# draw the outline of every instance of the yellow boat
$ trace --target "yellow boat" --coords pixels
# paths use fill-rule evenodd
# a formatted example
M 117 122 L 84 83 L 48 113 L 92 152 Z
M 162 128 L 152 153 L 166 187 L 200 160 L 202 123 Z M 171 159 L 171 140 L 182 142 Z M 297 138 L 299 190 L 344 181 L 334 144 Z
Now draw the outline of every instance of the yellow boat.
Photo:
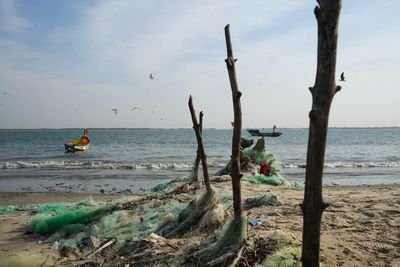
M 65 144 L 64 143 L 66 153 L 73 153 L 77 152 L 86 151 L 90 148 L 90 144 L 89 146 L 90 140 L 88 136 L 87 137 L 88 131 L 89 130 L 85 128 L 84 131 L 84 135 L 81 137 L 75 139 Z

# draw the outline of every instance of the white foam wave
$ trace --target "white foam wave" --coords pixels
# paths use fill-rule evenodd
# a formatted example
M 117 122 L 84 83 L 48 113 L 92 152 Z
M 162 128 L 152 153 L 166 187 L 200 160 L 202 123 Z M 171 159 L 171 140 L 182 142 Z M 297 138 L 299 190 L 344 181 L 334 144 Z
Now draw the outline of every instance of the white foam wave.
M 164 162 L 160 163 L 153 163 L 147 162 L 141 163 L 123 162 L 101 161 L 17 161 L 13 162 L 0 162 L 0 169 L 26 169 L 30 168 L 37 169 L 37 168 L 42 169 L 115 169 L 134 170 L 138 169 L 149 170 L 153 169 L 158 170 L 187 169 L 193 167 L 193 163 Z M 217 162 L 210 162 L 208 165 L 212 167 L 218 167 L 225 165 Z
M 382 162 L 325 162 L 324 167 L 327 168 L 396 168 L 400 167 L 400 161 L 384 161 Z M 306 163 L 282 163 L 283 168 L 306 168 Z

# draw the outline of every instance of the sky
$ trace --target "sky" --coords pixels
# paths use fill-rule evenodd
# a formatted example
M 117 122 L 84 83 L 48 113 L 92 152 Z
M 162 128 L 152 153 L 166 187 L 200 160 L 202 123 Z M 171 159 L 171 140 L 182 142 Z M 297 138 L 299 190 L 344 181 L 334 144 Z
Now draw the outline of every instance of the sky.
M 192 127 L 187 101 L 191 94 L 197 114 L 201 109 L 204 114 L 203 128 L 230 128 L 233 115 L 231 92 L 226 65 L 225 25 L 230 24 L 233 52 L 237 59 L 236 71 L 239 88 L 243 95 L 241 99 L 244 128 L 308 127 L 311 98 L 308 88 L 314 85 L 316 72 L 317 26 L 313 11 L 317 3 L 313 0 L 262 0 L 244 1 L 234 0 L 174 1 L 152 0 L 57 0 L 0 0 L 0 128 L 183 128 Z M 381 127 L 400 126 L 400 17 L 397 13 L 400 8 L 400 0 L 342 0 L 337 57 L 337 80 L 341 72 L 345 72 L 346 82 L 336 82 L 343 87 L 333 100 L 330 113 L 329 127 Z M 148 79 L 151 72 L 155 79 Z

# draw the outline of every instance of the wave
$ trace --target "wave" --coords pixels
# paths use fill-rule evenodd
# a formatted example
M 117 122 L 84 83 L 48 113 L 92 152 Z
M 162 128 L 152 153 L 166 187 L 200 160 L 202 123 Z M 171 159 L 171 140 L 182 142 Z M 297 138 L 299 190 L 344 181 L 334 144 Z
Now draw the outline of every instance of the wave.
M 178 170 L 181 169 L 188 169 L 192 168 L 193 164 L 192 162 L 128 162 L 119 161 L 83 160 L 78 161 L 66 160 L 47 160 L 45 161 L 10 161 L 0 162 L 0 169 L 97 169 L 102 170 L 100 169 L 131 170 L 144 170 L 159 169 L 163 170 L 174 169 Z M 327 168 L 400 168 L 400 161 L 389 161 L 367 162 L 336 161 L 338 162 L 325 162 L 324 167 Z M 302 162 L 281 162 L 282 168 L 287 169 L 306 168 L 306 163 Z M 217 161 L 209 161 L 207 166 L 216 168 L 225 166 L 227 162 Z
M 325 162 L 324 165 L 325 168 L 396 168 L 400 167 L 400 161 L 392 161 L 370 162 L 344 162 L 338 161 L 340 162 Z M 282 163 L 282 167 L 285 168 L 291 169 L 292 168 L 306 168 L 306 163 Z
M 0 169 L 68 169 L 109 169 L 122 170 L 159 169 L 188 169 L 193 167 L 193 163 L 162 162 L 157 163 L 145 162 L 136 163 L 128 162 L 102 161 L 16 161 L 12 162 L 0 162 Z M 222 163 L 212 162 L 208 165 L 211 167 L 220 167 L 224 166 Z

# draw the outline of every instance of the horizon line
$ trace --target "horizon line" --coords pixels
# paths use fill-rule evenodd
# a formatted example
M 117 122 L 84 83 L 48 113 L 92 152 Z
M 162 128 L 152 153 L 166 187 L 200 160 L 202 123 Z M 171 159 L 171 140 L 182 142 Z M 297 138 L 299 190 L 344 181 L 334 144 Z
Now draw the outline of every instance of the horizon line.
M 153 127 L 92 127 L 94 128 L 86 127 L 78 127 L 64 128 L 66 127 L 59 128 L 43 127 L 41 128 L 0 128 L 0 130 L 81 130 L 87 128 L 93 130 L 169 130 L 188 129 L 192 129 L 192 127 L 161 128 Z M 374 128 L 378 129 L 393 128 L 400 128 L 400 126 L 332 126 L 327 129 L 369 129 Z M 307 129 L 310 127 L 279 127 L 279 129 Z M 234 128 L 222 128 L 210 127 L 203 129 L 210 130 L 228 130 Z M 241 130 L 252 129 L 268 129 L 271 127 L 254 127 L 250 128 L 246 127 Z

